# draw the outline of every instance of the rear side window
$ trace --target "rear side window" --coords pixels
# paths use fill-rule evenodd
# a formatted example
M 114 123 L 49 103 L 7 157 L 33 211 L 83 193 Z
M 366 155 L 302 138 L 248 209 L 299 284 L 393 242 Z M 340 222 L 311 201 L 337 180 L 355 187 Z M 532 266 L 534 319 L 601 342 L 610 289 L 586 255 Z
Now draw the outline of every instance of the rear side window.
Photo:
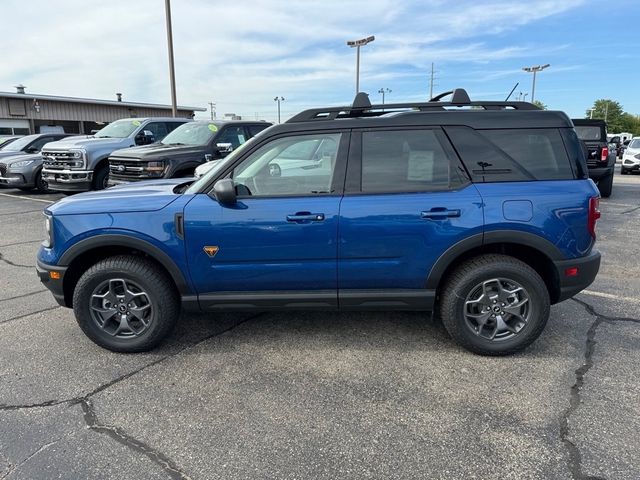
M 247 126 L 250 136 L 252 137 L 256 135 L 260 132 L 269 127 L 271 125 L 264 124 L 266 125 L 251 125 Z
M 520 129 L 476 130 L 466 127 L 447 127 L 447 131 L 475 182 L 554 180 L 575 179 L 574 172 L 568 157 L 560 134 L 557 129 Z
M 434 130 L 396 130 L 392 131 L 384 131 L 362 132 L 362 192 L 367 193 L 400 192 L 417 192 L 450 189 L 462 184 L 462 180 L 452 166 L 451 159 Z

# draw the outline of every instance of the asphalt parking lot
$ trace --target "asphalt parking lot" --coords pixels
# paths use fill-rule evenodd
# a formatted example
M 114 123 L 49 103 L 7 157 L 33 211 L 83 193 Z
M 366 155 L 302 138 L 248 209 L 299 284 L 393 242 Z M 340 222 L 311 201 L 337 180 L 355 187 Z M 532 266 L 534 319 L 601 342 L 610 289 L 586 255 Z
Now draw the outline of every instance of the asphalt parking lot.
M 636 479 L 640 477 L 640 273 L 640 176 L 616 176 L 612 198 L 601 201 L 598 248 L 603 252 L 603 265 L 596 281 L 584 294 L 553 307 L 549 324 L 540 339 L 522 354 L 504 358 L 485 358 L 468 353 L 451 342 L 442 326 L 418 313 L 303 313 L 222 314 L 211 317 L 184 314 L 176 332 L 161 348 L 148 354 L 122 355 L 103 350 L 84 337 L 69 310 L 60 308 L 39 282 L 34 267 L 36 251 L 43 235 L 42 207 L 60 197 L 0 189 L 0 479 L 78 478 L 309 479 L 365 478 Z

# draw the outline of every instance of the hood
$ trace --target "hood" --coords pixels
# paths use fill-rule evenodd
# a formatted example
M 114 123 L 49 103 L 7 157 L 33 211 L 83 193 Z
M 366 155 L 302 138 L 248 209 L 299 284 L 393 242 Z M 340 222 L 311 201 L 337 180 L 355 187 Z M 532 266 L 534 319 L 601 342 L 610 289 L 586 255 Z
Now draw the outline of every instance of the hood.
M 140 159 L 148 160 L 149 159 L 161 159 L 167 157 L 174 157 L 178 155 L 187 155 L 192 154 L 205 153 L 206 146 L 182 145 L 170 145 L 159 143 L 122 149 L 115 151 L 109 156 L 113 158 Z
M 10 157 L 26 155 L 30 155 L 29 154 L 25 154 L 25 152 L 17 151 L 4 151 L 0 150 L 0 160 L 1 158 L 4 164 L 6 158 Z
M 81 147 L 107 147 L 112 146 L 115 148 L 122 147 L 123 143 L 128 141 L 133 142 L 133 140 L 126 138 L 100 138 L 91 136 L 81 137 L 76 136 L 70 137 L 54 142 L 51 142 L 46 145 L 46 150 L 66 150 Z
M 16 162 L 27 160 L 42 160 L 40 153 L 36 153 L 30 154 L 24 153 L 14 152 L 13 151 L 14 155 L 7 157 L 2 157 L 2 163 L 7 164 L 5 165 L 10 165 Z
M 182 178 L 178 179 L 155 180 L 131 183 L 97 191 L 82 193 L 65 198 L 46 208 L 45 211 L 53 215 L 88 214 L 147 212 L 160 210 L 168 205 L 181 195 L 173 192 L 176 186 L 192 181 Z

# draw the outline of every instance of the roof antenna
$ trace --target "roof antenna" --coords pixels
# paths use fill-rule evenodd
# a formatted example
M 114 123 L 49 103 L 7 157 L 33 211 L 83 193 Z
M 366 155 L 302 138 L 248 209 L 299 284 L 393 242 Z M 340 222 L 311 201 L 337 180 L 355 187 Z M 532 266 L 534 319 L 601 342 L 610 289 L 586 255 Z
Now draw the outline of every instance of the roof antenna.
M 517 82 L 507 97 L 506 96 L 505 102 L 509 100 L 510 97 L 518 86 L 519 84 L 519 82 Z

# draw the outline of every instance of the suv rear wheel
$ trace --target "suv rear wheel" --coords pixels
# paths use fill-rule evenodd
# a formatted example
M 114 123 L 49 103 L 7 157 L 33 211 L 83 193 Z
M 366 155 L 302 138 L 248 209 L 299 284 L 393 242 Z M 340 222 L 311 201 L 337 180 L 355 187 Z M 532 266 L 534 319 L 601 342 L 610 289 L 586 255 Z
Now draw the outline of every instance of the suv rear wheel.
M 458 266 L 445 282 L 439 308 L 443 324 L 453 339 L 472 352 L 485 355 L 506 355 L 527 347 L 541 334 L 549 317 L 550 303 L 548 291 L 544 282 L 536 271 L 523 262 L 505 255 L 491 254 L 474 258 Z
M 171 331 L 176 324 L 179 313 L 179 299 L 172 282 L 158 266 L 146 259 L 133 256 L 116 256 L 102 260 L 87 270 L 78 281 L 73 296 L 73 308 L 77 322 L 88 337 L 97 344 L 112 351 L 123 352 L 137 352 L 149 350 L 158 345 Z

